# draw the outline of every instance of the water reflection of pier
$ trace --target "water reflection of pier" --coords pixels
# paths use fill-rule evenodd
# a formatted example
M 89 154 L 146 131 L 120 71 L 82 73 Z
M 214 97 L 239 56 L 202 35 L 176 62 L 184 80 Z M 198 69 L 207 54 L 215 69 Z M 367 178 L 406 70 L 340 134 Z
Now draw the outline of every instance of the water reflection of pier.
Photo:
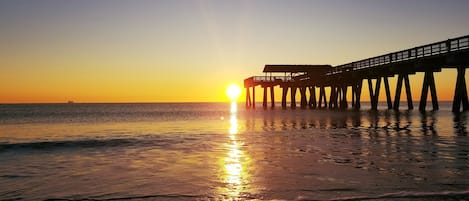
M 439 124 L 436 123 L 438 118 L 438 113 L 434 111 L 418 112 L 413 112 L 412 110 L 400 111 L 389 110 L 379 111 L 334 111 L 324 110 L 313 114 L 306 111 L 290 112 L 280 114 L 273 112 L 259 114 L 263 116 L 252 116 L 246 120 L 245 125 L 247 131 L 278 131 L 306 129 L 346 129 L 349 131 L 360 130 L 364 133 L 382 131 L 386 133 L 390 132 L 399 133 L 408 133 L 413 132 L 419 135 L 438 134 L 438 125 L 442 126 L 441 122 L 445 122 L 444 126 L 450 126 L 444 129 L 454 128 L 455 135 L 467 136 L 467 128 L 466 123 L 468 117 L 466 113 L 461 113 L 452 115 L 448 114 L 441 114 L 454 117 L 452 122 L 448 122 L 442 121 L 440 114 Z
M 329 65 L 266 65 L 263 71 L 266 75 L 249 77 L 243 81 L 246 89 L 246 108 L 255 108 L 255 88 L 260 85 L 263 89 L 263 109 L 268 107 L 268 92 L 270 88 L 271 107 L 275 106 L 274 86 L 279 86 L 282 90 L 282 108 L 287 108 L 287 95 L 290 90 L 290 108 L 296 108 L 296 94 L 299 88 L 300 96 L 300 108 L 306 108 L 317 109 L 321 108 L 340 109 L 348 108 L 347 94 L 351 91 L 351 106 L 356 109 L 361 109 L 361 100 L 362 84 L 365 79 L 368 84 L 372 110 L 377 110 L 381 85 L 383 81 L 388 109 L 399 110 L 401 92 L 404 84 L 406 93 L 408 109 L 413 109 L 413 105 L 410 85 L 409 76 L 420 72 L 424 73 L 424 78 L 419 106 L 419 110 L 425 111 L 429 90 L 432 103 L 433 110 L 438 110 L 439 106 L 435 84 L 434 74 L 440 72 L 444 68 L 452 68 L 457 69 L 457 73 L 452 110 L 457 113 L 461 110 L 469 110 L 469 101 L 466 88 L 465 71 L 469 64 L 469 35 L 461 37 L 438 42 L 408 49 L 333 67 Z M 392 100 L 388 78 L 397 76 L 397 83 L 394 100 Z M 319 97 L 316 96 L 316 87 L 319 91 Z
M 389 110 L 385 111 L 335 111 L 325 110 L 312 113 L 305 111 L 291 111 L 275 110 L 267 112 L 258 112 L 248 118 L 245 123 L 246 131 L 251 133 L 259 141 L 274 139 L 280 137 L 287 146 L 286 150 L 294 154 L 316 155 L 320 157 L 318 163 L 333 163 L 337 165 L 345 165 L 360 169 L 366 169 L 370 171 L 382 172 L 388 174 L 397 175 L 401 178 L 417 182 L 424 182 L 430 179 L 451 183 L 451 180 L 467 174 L 469 153 L 469 147 L 467 143 L 467 129 L 465 125 L 467 118 L 464 113 L 459 114 L 453 119 L 445 117 L 452 117 L 453 113 L 441 111 L 436 112 L 398 111 Z M 445 168 L 434 168 L 444 164 Z M 265 113 L 276 113 L 271 116 Z

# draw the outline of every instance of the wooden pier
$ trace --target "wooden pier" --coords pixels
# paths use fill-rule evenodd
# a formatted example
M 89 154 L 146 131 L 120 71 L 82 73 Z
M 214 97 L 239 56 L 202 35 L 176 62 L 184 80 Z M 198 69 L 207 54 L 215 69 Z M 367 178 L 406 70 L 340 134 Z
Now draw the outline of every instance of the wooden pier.
M 287 108 L 287 102 L 288 92 L 290 92 L 290 108 L 297 108 L 296 93 L 300 92 L 300 108 L 318 109 L 322 108 L 337 109 L 346 109 L 350 106 L 346 93 L 351 92 L 351 107 L 358 110 L 361 106 L 361 95 L 363 81 L 367 81 L 372 110 L 377 110 L 381 85 L 383 81 L 388 109 L 399 110 L 402 88 L 405 88 L 408 109 L 414 109 L 411 91 L 409 76 L 420 72 L 424 72 L 424 77 L 420 99 L 419 110 L 426 111 L 427 97 L 430 95 L 433 110 L 439 110 L 437 93 L 433 74 L 440 72 L 444 68 L 456 68 L 457 72 L 452 111 L 457 112 L 469 110 L 469 105 L 465 77 L 465 71 L 469 66 L 469 35 L 404 50 L 349 63 L 337 66 L 323 65 L 265 65 L 264 70 L 265 75 L 249 77 L 243 81 L 246 89 L 246 108 L 255 108 L 255 90 L 257 85 L 263 87 L 263 108 L 268 109 L 268 94 L 270 90 L 270 107 L 275 108 L 274 87 L 279 86 L 282 90 L 282 108 Z M 397 76 L 397 84 L 393 102 L 391 95 L 388 78 Z M 329 97 L 325 94 L 326 88 L 330 89 Z M 319 97 L 316 96 L 316 88 L 319 88 Z

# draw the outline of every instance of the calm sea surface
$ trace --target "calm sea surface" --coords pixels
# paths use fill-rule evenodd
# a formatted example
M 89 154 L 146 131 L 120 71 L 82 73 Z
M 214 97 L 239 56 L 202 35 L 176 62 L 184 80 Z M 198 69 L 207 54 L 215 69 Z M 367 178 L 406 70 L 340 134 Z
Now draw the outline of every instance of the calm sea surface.
M 0 105 L 0 200 L 176 200 L 364 200 L 469 200 L 469 139 L 467 130 L 468 115 L 450 113 L 450 103 L 442 102 L 440 111 L 421 113 L 417 110 L 399 112 L 383 110 L 373 112 L 365 108 L 361 111 L 297 110 L 286 109 L 264 110 L 260 108 L 246 111 L 242 104 L 218 103 L 137 104 L 40 104 Z

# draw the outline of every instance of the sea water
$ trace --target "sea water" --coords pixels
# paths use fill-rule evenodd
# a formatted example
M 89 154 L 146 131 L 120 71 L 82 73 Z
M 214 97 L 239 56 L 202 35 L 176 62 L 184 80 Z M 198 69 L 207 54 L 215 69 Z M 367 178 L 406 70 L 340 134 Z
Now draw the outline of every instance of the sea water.
M 380 111 L 371 111 L 366 105 L 359 111 L 308 110 L 275 108 L 264 110 L 260 108 L 246 110 L 243 104 L 219 103 L 95 104 L 22 104 L 0 105 L 0 200 L 252 200 L 441 200 L 468 200 L 469 194 L 469 139 L 467 131 L 468 118 L 466 113 L 455 114 L 450 111 L 451 103 L 441 102 L 439 111 L 420 112 L 416 110 L 402 110 L 398 112 L 384 109 L 385 105 L 380 105 Z

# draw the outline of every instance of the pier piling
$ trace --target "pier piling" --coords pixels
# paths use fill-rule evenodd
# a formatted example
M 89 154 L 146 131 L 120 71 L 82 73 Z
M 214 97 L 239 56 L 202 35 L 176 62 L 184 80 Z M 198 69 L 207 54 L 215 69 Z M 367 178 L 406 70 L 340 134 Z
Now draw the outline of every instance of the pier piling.
M 306 108 L 308 104 L 306 94 L 306 87 L 303 87 L 303 86 L 299 88 L 300 90 L 301 99 L 300 104 L 301 109 L 306 109 Z
M 400 100 L 400 99 L 402 88 L 403 83 L 405 83 L 406 95 L 408 105 L 408 109 L 410 110 L 413 109 L 413 105 L 411 93 L 409 78 L 408 74 L 399 74 L 398 76 L 396 88 L 395 98 L 394 103 L 394 107 L 392 107 L 396 110 L 399 110 Z
M 309 105 L 310 109 L 316 109 L 317 105 L 316 99 L 316 95 L 315 86 L 308 87 L 309 89 L 310 94 Z
M 270 88 L 271 102 L 271 107 L 272 109 L 275 108 L 275 99 L 274 90 L 274 86 L 271 86 Z
M 422 89 L 421 97 L 419 106 L 419 110 L 421 111 L 425 111 L 426 107 L 428 92 L 429 89 L 431 93 L 431 95 L 433 110 L 438 110 L 439 108 L 436 91 L 435 83 L 433 73 L 433 71 L 428 71 L 426 72 L 425 72 L 423 84 Z
M 392 109 L 392 101 L 391 97 L 389 84 L 388 79 L 388 77 L 383 77 L 384 85 L 385 87 L 386 97 L 388 108 L 388 109 Z
M 295 87 L 291 87 L 291 93 L 290 91 L 291 95 L 290 107 L 293 109 L 297 108 L 296 107 L 296 93 L 297 89 L 296 91 L 297 88 Z
M 288 88 L 290 88 L 286 86 L 282 86 L 282 108 L 285 109 L 286 109 L 287 105 L 286 103 L 287 101 Z
M 467 92 L 465 77 L 465 71 L 466 69 L 462 67 L 458 67 L 457 70 L 457 79 L 456 84 L 453 101 L 452 111 L 455 112 L 460 112 L 461 102 L 463 107 L 463 111 L 465 111 L 469 110 L 469 102 Z

